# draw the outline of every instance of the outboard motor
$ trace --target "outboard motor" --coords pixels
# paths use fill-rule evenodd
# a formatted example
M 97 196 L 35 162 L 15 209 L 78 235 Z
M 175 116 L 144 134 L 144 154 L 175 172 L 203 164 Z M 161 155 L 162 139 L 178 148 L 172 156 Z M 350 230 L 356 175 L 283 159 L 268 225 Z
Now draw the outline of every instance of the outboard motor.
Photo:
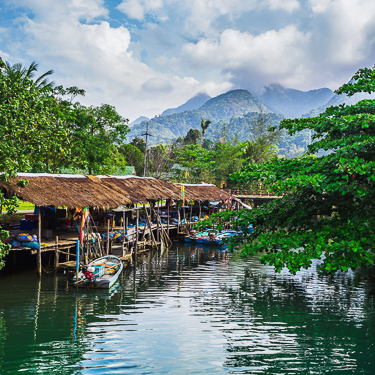
M 89 267 L 85 265 L 84 267 L 83 265 L 83 270 L 82 270 L 84 274 L 85 278 L 91 281 L 94 281 L 95 279 L 94 275 L 95 269 L 94 267 Z

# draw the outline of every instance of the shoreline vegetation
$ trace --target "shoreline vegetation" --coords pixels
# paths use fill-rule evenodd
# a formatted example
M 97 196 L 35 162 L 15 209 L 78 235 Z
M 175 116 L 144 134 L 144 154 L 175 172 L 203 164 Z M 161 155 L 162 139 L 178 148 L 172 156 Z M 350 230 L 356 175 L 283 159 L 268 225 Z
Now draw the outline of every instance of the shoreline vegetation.
M 37 77 L 38 64 L 32 63 L 28 68 L 18 64 L 12 66 L 0 60 L 0 169 L 5 180 L 15 177 L 17 172 L 48 173 L 83 173 L 89 175 L 121 175 L 126 173 L 126 167 L 133 166 L 137 174 L 180 183 L 213 183 L 222 188 L 246 189 L 260 188 L 283 194 L 283 198 L 253 210 L 229 211 L 216 214 L 199 225 L 223 225 L 229 222 L 235 229 L 244 229 L 250 222 L 257 228 L 251 237 L 245 235 L 247 242 L 243 253 L 248 255 L 263 250 L 273 250 L 261 257 L 261 261 L 274 266 L 276 271 L 286 268 L 292 273 L 310 266 L 313 259 L 326 255 L 320 271 L 324 273 L 332 273 L 374 264 L 373 250 L 375 242 L 372 198 L 375 186 L 375 161 L 373 157 L 375 140 L 373 134 L 375 107 L 373 100 L 363 100 L 353 105 L 332 106 L 313 118 L 283 119 L 280 125 L 261 103 L 251 102 L 257 111 L 242 122 L 241 134 L 235 131 L 236 120 L 212 124 L 214 119 L 199 117 L 199 123 L 184 135 L 167 144 L 149 145 L 140 137 L 128 139 L 130 131 L 127 119 L 118 114 L 115 108 L 107 104 L 96 107 L 82 105 L 76 100 L 85 95 L 85 91 L 75 86 L 64 88 L 49 81 L 52 70 Z M 374 92 L 375 70 L 366 68 L 358 71 L 349 83 L 336 90 L 335 94 L 351 96 L 364 92 L 369 94 Z M 285 137 L 297 137 L 301 134 L 309 135 L 301 156 L 288 158 L 281 157 L 278 146 Z M 9 215 L 26 205 L 15 198 L 6 198 L 0 193 L 1 207 L 7 206 Z M 4 265 L 3 260 L 7 247 L 0 243 L 0 267 Z M 208 138 L 206 133 L 216 127 L 216 138 Z M 234 238 L 233 248 L 244 239 Z M 213 104 L 220 107 L 220 99 L 214 98 Z M 6 239 L 7 231 L 1 231 L 1 239 Z M 292 248 L 303 248 L 298 252 L 292 252 Z M 21 189 L 28 181 L 21 180 Z M 278 230 L 285 224 L 288 230 Z

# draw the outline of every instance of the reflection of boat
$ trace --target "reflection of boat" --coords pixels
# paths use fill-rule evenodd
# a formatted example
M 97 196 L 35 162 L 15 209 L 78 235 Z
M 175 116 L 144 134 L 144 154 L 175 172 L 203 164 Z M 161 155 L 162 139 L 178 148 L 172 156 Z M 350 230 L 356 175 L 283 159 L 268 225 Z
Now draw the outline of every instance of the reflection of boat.
M 118 258 L 112 255 L 108 255 L 97 259 L 93 261 L 86 266 L 79 272 L 78 277 L 78 282 L 76 282 L 76 278 L 74 276 L 73 281 L 75 282 L 81 287 L 88 287 L 95 288 L 108 289 L 112 287 L 115 283 L 123 269 L 122 261 Z

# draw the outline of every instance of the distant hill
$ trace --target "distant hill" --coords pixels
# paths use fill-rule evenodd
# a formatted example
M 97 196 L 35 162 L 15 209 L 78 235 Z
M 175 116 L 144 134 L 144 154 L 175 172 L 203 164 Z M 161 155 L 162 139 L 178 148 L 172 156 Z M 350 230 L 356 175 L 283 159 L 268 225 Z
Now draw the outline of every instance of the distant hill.
M 245 90 L 233 90 L 209 100 L 198 109 L 183 112 L 165 116 L 156 117 L 148 121 L 149 125 L 149 131 L 152 135 L 150 143 L 166 143 L 178 138 L 185 136 L 191 128 L 200 129 L 201 118 L 211 121 L 213 125 L 222 121 L 229 122 L 232 117 L 241 117 L 250 112 L 258 112 L 260 107 L 265 111 L 269 109 L 265 106 L 249 92 Z M 146 121 L 134 126 L 128 136 L 129 140 L 142 134 L 146 128 Z M 214 137 L 215 127 L 210 125 L 207 132 L 207 137 Z
M 185 111 L 188 111 L 200 108 L 203 105 L 209 100 L 212 98 L 207 94 L 205 93 L 199 93 L 196 95 L 187 101 L 187 102 L 176 108 L 168 109 L 164 111 L 161 115 L 162 116 L 166 116 L 178 113 L 181 113 Z
M 339 104 L 353 105 L 362 100 L 367 99 L 375 99 L 375 94 L 360 93 L 356 93 L 356 94 L 350 97 L 347 96 L 343 94 L 341 95 L 336 95 L 336 94 L 326 103 L 309 111 L 309 112 L 302 115 L 302 117 L 314 117 L 319 115 L 319 114 L 324 112 L 328 107 L 341 105 Z
M 149 121 L 149 118 L 145 117 L 146 116 L 142 116 L 138 118 L 129 124 L 129 127 L 131 127 L 137 124 L 140 124 L 145 121 Z
M 286 88 L 279 84 L 273 84 L 264 88 L 263 92 L 257 95 L 257 98 L 263 102 L 272 112 L 278 113 L 283 115 L 287 118 L 294 118 L 298 117 L 314 108 L 318 108 L 328 102 L 334 95 L 330 89 L 326 88 L 316 89 L 318 90 L 303 91 L 287 88 Z
M 211 124 L 206 133 L 206 138 L 214 141 L 218 141 L 225 135 L 231 138 L 235 137 L 240 141 L 245 141 L 249 139 L 250 123 L 256 119 L 259 113 L 259 108 L 268 113 L 273 126 L 278 126 L 284 116 L 279 114 L 273 113 L 263 104 L 249 92 L 245 90 L 233 90 L 209 100 L 198 109 L 183 112 L 165 116 L 155 117 L 148 121 L 149 127 L 149 131 L 153 136 L 149 138 L 151 144 L 168 143 L 180 137 L 184 137 L 191 128 L 196 129 L 200 129 L 201 118 L 210 120 Z M 279 153 L 288 157 L 300 154 L 305 150 L 309 136 L 308 132 L 300 132 L 293 136 L 289 136 L 286 131 L 283 131 L 279 146 Z M 134 125 L 128 137 L 129 140 L 144 133 L 146 129 L 146 120 L 140 124 Z

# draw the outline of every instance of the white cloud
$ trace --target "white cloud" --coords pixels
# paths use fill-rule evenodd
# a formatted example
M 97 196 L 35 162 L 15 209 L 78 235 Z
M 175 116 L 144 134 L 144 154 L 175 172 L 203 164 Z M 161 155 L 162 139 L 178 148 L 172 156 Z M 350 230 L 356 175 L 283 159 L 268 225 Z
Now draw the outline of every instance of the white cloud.
M 273 10 L 284 10 L 288 12 L 292 12 L 297 10 L 300 8 L 300 4 L 298 0 L 268 0 L 267 2 L 270 9 Z
M 9 55 L 9 54 L 1 50 L 0 51 L 0 58 L 2 58 L 3 62 L 8 61 L 10 56 Z
M 73 17 L 78 20 L 90 22 L 99 17 L 108 17 L 109 13 L 108 9 L 104 7 L 104 0 L 31 0 L 5 0 L 10 6 L 14 7 L 18 6 L 30 9 L 34 12 L 36 19 L 45 20 L 51 22 L 54 20 L 58 20 L 64 17 L 69 18 Z
M 40 65 L 40 70 L 54 69 L 56 73 L 53 78 L 58 84 L 76 85 L 87 90 L 87 97 L 82 99 L 86 104 L 98 104 L 105 102 L 116 106 L 123 115 L 133 118 L 143 115 L 152 116 L 169 107 L 177 107 L 201 90 L 213 96 L 233 88 L 247 88 L 277 82 L 287 86 L 306 90 L 325 86 L 336 88 L 350 78 L 357 69 L 364 66 L 372 66 L 375 60 L 375 2 L 364 0 L 306 0 L 302 9 L 300 0 L 192 0 L 185 2 L 174 0 L 123 0 L 116 8 L 128 16 L 125 22 L 122 15 L 115 19 L 117 12 L 112 12 L 109 19 L 109 1 L 99 0 L 3 0 L 8 7 L 21 7 L 12 25 L 0 31 L 0 52 L 8 61 L 28 64 L 35 59 Z
M 306 56 L 306 47 L 310 38 L 310 34 L 301 32 L 294 26 L 288 26 L 278 31 L 272 30 L 256 36 L 246 32 L 242 33 L 237 30 L 228 29 L 222 32 L 218 39 L 202 39 L 197 44 L 191 43 L 185 45 L 181 59 L 187 61 L 197 68 L 215 67 L 229 73 L 233 76 L 239 75 L 243 76 L 246 75 L 256 80 L 260 78 L 272 81 L 276 79 L 287 81 L 298 80 L 300 76 L 308 73 L 308 69 L 303 63 Z
M 105 103 L 113 105 L 125 116 L 134 119 L 140 115 L 153 116 L 167 108 L 179 105 L 200 91 L 205 90 L 212 95 L 217 95 L 227 88 L 231 87 L 231 84 L 208 82 L 202 84 L 192 77 L 178 77 L 173 72 L 162 74 L 154 70 L 134 57 L 130 48 L 131 44 L 131 35 L 128 28 L 121 26 L 114 28 L 106 21 L 102 20 L 93 24 L 84 24 L 80 22 L 84 14 L 82 1 L 72 0 L 63 3 L 46 13 L 34 4 L 33 10 L 36 15 L 33 19 L 23 18 L 22 25 L 25 37 L 20 46 L 23 52 L 42 63 L 40 71 L 52 68 L 56 71 L 53 78 L 58 84 L 66 86 L 75 85 L 86 90 L 86 97 L 79 99 L 82 103 L 98 105 Z M 106 15 L 106 11 L 98 9 L 91 11 L 91 17 L 102 17 Z M 89 3 L 99 5 L 103 3 L 98 0 Z M 42 7 L 42 0 L 38 3 Z
M 334 0 L 309 0 L 309 4 L 311 8 L 312 11 L 316 13 L 323 13 L 332 5 L 333 1 Z
M 126 14 L 131 18 L 141 21 L 145 18 L 145 14 L 153 12 L 163 7 L 163 0 L 125 0 L 117 6 L 117 9 Z M 163 20 L 166 20 L 165 16 Z
M 364 0 L 331 0 L 327 1 L 319 0 L 310 0 L 309 3 L 312 10 L 315 15 L 314 22 L 320 25 L 321 31 L 318 35 L 330 58 L 331 63 L 340 65 L 351 64 L 356 64 L 365 59 L 374 50 L 370 47 L 374 42 L 375 27 L 373 22 L 375 15 L 375 2 Z
M 142 84 L 142 89 L 147 93 L 153 95 L 156 93 L 168 93 L 172 91 L 173 87 L 169 81 L 169 80 L 164 79 L 159 77 L 153 77 L 148 80 Z

